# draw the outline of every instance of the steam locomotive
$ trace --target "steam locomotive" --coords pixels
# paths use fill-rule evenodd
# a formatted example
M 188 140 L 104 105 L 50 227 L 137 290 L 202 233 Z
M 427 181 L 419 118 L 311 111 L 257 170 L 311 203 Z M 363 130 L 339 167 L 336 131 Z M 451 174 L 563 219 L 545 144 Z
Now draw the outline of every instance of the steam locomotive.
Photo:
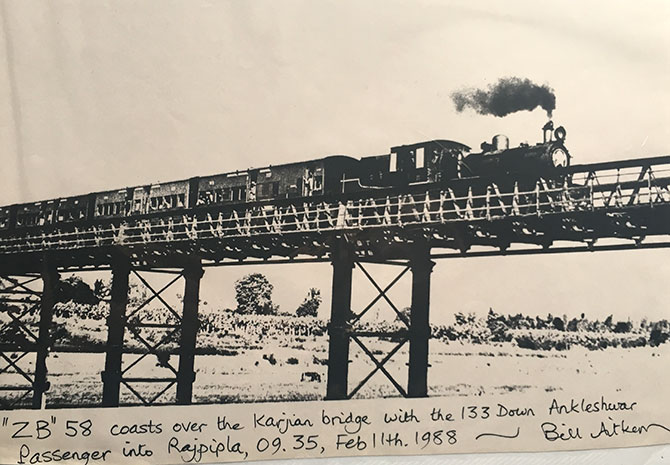
M 178 214 L 187 209 L 194 209 L 303 198 L 330 197 L 355 192 L 416 186 L 426 187 L 462 184 L 474 185 L 477 179 L 508 178 L 513 174 L 519 179 L 525 179 L 532 186 L 539 177 L 556 177 L 570 164 L 570 154 L 565 146 L 566 130 L 561 126 L 555 130 L 551 121 L 543 127 L 544 141 L 534 145 L 523 144 L 510 149 L 508 139 L 501 135 L 495 136 L 491 143 L 481 143 L 481 152 L 472 153 L 469 146 L 450 140 L 434 140 L 391 148 L 390 153 L 358 159 L 347 156 L 338 155 L 302 162 L 257 168 L 183 180 L 93 193 L 78 196 L 0 207 L 0 233 L 89 221 L 99 221 L 128 217 L 140 217 L 157 213 Z

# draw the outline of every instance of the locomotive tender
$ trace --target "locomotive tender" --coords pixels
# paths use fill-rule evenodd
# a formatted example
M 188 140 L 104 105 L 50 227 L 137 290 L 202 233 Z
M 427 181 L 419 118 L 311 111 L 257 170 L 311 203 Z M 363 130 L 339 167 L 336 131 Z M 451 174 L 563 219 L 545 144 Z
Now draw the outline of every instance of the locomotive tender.
M 358 159 L 341 155 L 335 155 L 319 159 L 193 178 L 185 180 L 92 193 L 85 195 L 0 207 L 0 232 L 20 231 L 61 225 L 150 215 L 161 212 L 178 214 L 187 209 L 193 209 L 293 199 L 332 196 L 343 193 L 417 185 L 427 187 L 449 185 L 460 181 L 472 184 L 478 178 L 502 178 L 516 173 L 532 184 L 540 177 L 551 178 L 560 174 L 562 168 L 569 166 L 570 156 L 564 144 L 566 132 L 562 126 L 554 130 L 551 120 L 543 127 L 544 141 L 535 145 L 523 144 L 509 149 L 507 137 L 501 135 L 495 136 L 491 143 L 481 143 L 481 152 L 471 154 L 469 146 L 449 140 L 434 140 L 391 148 L 390 153 Z

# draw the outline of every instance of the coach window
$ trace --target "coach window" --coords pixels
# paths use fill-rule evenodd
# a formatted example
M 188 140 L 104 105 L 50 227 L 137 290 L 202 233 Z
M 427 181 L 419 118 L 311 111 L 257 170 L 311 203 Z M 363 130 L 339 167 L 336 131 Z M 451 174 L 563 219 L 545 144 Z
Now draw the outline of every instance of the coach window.
M 239 187 L 234 187 L 233 196 L 233 201 L 239 201 L 246 200 L 246 187 L 244 186 L 237 186 Z
M 416 149 L 415 160 L 416 169 L 419 169 L 424 168 L 425 164 L 425 159 L 424 148 L 422 147 Z
M 397 153 L 393 152 L 390 154 L 389 165 L 389 171 L 392 172 L 396 172 L 397 170 Z
M 323 172 L 319 169 L 318 168 L 314 178 L 314 191 L 320 191 L 322 190 L 323 182 Z

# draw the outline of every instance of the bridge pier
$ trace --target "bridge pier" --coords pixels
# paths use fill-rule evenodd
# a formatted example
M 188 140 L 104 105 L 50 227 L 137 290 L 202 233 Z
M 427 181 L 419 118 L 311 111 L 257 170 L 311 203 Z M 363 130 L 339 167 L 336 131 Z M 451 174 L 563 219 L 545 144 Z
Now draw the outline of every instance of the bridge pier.
M 141 276 L 138 270 L 134 269 L 127 258 L 120 255 L 115 257 L 112 262 L 112 278 L 110 310 L 107 322 L 108 331 L 105 367 L 102 374 L 103 384 L 103 394 L 102 407 L 119 407 L 120 397 L 120 388 L 122 384 L 145 405 L 151 405 L 169 389 L 176 384 L 176 402 L 183 405 L 192 404 L 192 387 L 195 379 L 194 366 L 196 340 L 198 328 L 198 312 L 200 280 L 204 273 L 200 260 L 187 264 L 182 271 L 161 271 L 176 275 L 170 282 L 159 290 L 155 290 L 146 279 Z M 185 282 L 184 287 L 183 307 L 181 314 L 174 310 L 161 295 L 166 290 L 183 277 Z M 143 302 L 137 302 L 133 309 L 128 309 L 129 280 L 131 272 L 152 295 Z M 138 377 L 132 375 L 141 361 L 147 362 L 147 356 L 157 356 L 157 365 L 169 373 L 170 377 L 147 377 L 144 373 Z M 171 321 L 148 320 L 139 313 L 152 301 L 160 302 L 164 306 Z M 132 361 L 124 367 L 123 363 L 124 347 L 124 337 L 126 330 L 144 350 Z M 179 364 L 176 368 L 169 362 L 170 354 L 174 353 L 175 348 L 168 345 L 178 337 Z M 161 333 L 156 341 L 150 342 L 143 330 L 146 329 Z M 164 386 L 157 391 L 152 391 L 148 396 L 142 387 L 157 383 Z
M 350 342 L 349 327 L 348 323 L 351 316 L 352 274 L 354 266 L 353 255 L 344 239 L 339 239 L 333 249 L 332 258 L 333 273 L 332 292 L 331 315 L 328 327 L 329 341 L 329 351 L 326 400 L 339 400 L 348 398 L 349 346 Z
M 45 407 L 44 394 L 50 388 L 47 376 L 47 359 L 52 342 L 50 332 L 53 319 L 53 310 L 59 277 L 56 267 L 46 257 L 42 260 L 37 273 L 16 275 L 0 274 L 0 310 L 8 316 L 0 326 L 0 331 L 3 337 L 0 343 L 0 374 L 7 377 L 0 389 L 0 409 L 27 408 L 39 409 Z M 29 355 L 35 353 L 34 370 L 29 363 Z M 16 379 L 26 384 L 17 384 Z M 42 288 L 37 288 L 41 282 Z
M 430 277 L 435 263 L 430 260 L 430 247 L 421 247 L 416 252 L 410 263 L 412 276 L 411 306 L 409 336 L 409 350 L 408 397 L 427 397 L 427 375 L 429 364 L 429 342 L 430 334 L 429 313 L 430 291 Z
M 351 398 L 378 372 L 383 373 L 403 397 L 426 397 L 428 393 L 427 382 L 430 331 L 429 316 L 430 290 L 430 278 L 435 263 L 431 260 L 429 244 L 422 242 L 414 245 L 411 259 L 406 263 L 389 262 L 389 265 L 401 265 L 403 269 L 384 289 L 379 285 L 368 270 L 358 261 L 346 242 L 341 239 L 332 248 L 331 257 L 333 269 L 332 304 L 330 321 L 328 326 L 329 342 L 328 374 L 326 400 L 338 400 Z M 396 317 L 402 324 L 403 328 L 391 330 L 370 330 L 360 325 L 362 317 L 381 300 L 385 300 L 396 313 Z M 350 341 L 355 342 L 365 355 L 371 359 L 375 368 L 350 391 L 348 386 Z M 356 313 L 352 308 L 352 292 L 353 270 L 356 266 L 380 293 L 362 310 Z M 400 307 L 390 300 L 388 292 L 410 270 L 412 275 L 410 312 L 409 316 L 401 314 Z M 406 343 L 409 343 L 407 391 L 384 366 Z M 382 358 L 378 359 L 365 341 L 366 338 L 379 338 L 395 340 L 395 347 Z
M 109 315 L 107 320 L 108 334 L 106 349 L 105 367 L 102 373 L 103 387 L 102 407 L 117 407 L 119 403 L 120 386 L 122 377 L 122 362 L 127 302 L 128 304 L 129 277 L 131 268 L 129 260 L 124 257 L 115 257 L 112 263 L 112 278 Z
M 180 352 L 177 379 L 176 398 L 178 404 L 185 405 L 191 404 L 192 400 L 192 387 L 195 380 L 194 364 L 197 332 L 199 326 L 198 317 L 199 295 L 200 281 L 204 273 L 203 269 L 200 262 L 187 266 L 184 270 L 183 275 L 185 279 L 185 288 L 183 302 L 183 310 L 181 323 Z
M 38 338 L 36 345 L 36 361 L 33 388 L 32 409 L 39 409 L 43 407 L 44 401 L 44 394 L 49 388 L 49 383 L 47 379 L 47 367 L 46 362 L 51 344 L 50 331 L 53 319 L 53 307 L 55 303 L 55 293 L 59 278 L 57 270 L 46 258 L 42 265 L 42 269 L 40 275 L 43 282 L 43 287 L 40 305 L 38 329 L 39 327 Z

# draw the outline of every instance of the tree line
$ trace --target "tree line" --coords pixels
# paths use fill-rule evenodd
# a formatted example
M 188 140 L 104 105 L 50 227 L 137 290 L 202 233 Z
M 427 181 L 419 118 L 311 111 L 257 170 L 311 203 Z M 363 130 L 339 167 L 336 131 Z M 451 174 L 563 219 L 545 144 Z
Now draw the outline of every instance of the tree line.
M 96 319 L 103 318 L 103 315 L 96 315 L 90 307 L 96 306 L 109 299 L 111 283 L 98 279 L 91 286 L 79 276 L 73 275 L 59 281 L 56 290 L 56 302 L 63 304 L 71 303 L 76 305 L 60 306 L 56 309 L 57 315 L 66 317 L 73 316 L 84 317 Z M 281 313 L 278 306 L 272 301 L 272 295 L 274 288 L 266 276 L 260 273 L 250 273 L 237 280 L 234 284 L 236 307 L 229 310 L 242 315 L 254 314 L 265 315 L 289 314 L 291 313 Z M 309 288 L 303 302 L 295 309 L 294 314 L 300 317 L 308 316 L 316 317 L 322 301 L 320 290 L 315 288 Z M 129 285 L 129 303 L 138 305 L 148 298 L 147 288 L 131 281 Z M 85 315 L 77 315 L 77 304 L 86 306 Z M 68 314 L 61 315 L 64 311 Z

